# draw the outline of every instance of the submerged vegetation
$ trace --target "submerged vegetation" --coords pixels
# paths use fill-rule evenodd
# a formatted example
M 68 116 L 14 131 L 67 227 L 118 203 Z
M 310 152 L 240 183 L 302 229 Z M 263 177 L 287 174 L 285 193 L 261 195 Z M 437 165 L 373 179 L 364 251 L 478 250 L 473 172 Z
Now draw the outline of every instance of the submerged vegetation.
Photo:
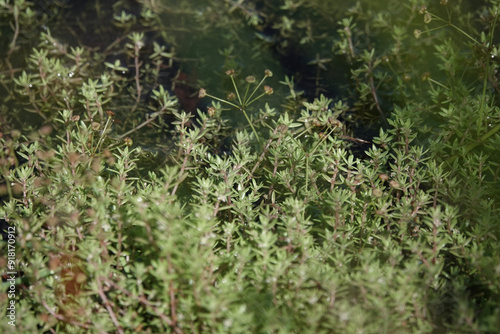
M 3 276 L 0 304 L 6 314 L 0 323 L 1 332 L 50 333 L 345 333 L 489 333 L 500 329 L 500 149 L 498 0 L 472 5 L 462 1 L 359 1 L 346 6 L 322 0 L 246 1 L 114 1 L 112 6 L 96 0 L 73 6 L 69 2 L 0 0 L 0 215 L 3 240 L 0 263 Z

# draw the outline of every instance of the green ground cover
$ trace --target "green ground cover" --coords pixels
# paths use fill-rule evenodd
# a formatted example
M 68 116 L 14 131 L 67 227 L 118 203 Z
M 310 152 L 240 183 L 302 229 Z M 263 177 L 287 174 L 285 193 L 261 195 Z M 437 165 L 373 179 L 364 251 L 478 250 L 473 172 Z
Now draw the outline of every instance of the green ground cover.
M 344 5 L 322 0 L 282 1 L 87 1 L 77 5 L 62 1 L 0 1 L 0 213 L 2 237 L 0 306 L 6 312 L 0 323 L 1 332 L 50 333 L 495 333 L 500 326 L 500 183 L 499 32 L 498 21 L 499 0 L 471 4 L 461 1 L 361 1 Z

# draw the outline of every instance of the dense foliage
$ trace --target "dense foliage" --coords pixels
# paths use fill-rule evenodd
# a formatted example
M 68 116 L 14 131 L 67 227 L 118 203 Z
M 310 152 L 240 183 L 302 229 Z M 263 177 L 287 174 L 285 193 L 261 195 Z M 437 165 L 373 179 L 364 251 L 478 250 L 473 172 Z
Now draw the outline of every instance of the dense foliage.
M 493 0 L 471 9 L 461 1 L 430 2 L 414 0 L 383 5 L 364 0 L 348 8 L 335 7 L 330 1 L 206 1 L 202 6 L 194 1 L 116 1 L 109 9 L 98 1 L 86 8 L 66 9 L 51 1 L 0 0 L 0 217 L 3 231 L 15 226 L 15 328 L 2 316 L 1 332 L 44 333 L 135 333 L 318 333 L 495 332 L 500 326 L 500 181 L 500 126 L 497 19 L 500 2 Z M 3 311 L 12 302 L 8 251 L 3 251 L 0 260 L 3 276 L 0 304 Z M 193 37 L 187 44 L 220 39 L 225 48 L 194 52 L 182 44 L 187 30 Z M 283 71 L 273 67 L 291 53 L 302 52 L 312 57 Z M 193 55 L 199 58 L 197 79 L 181 70 Z M 249 63 L 253 56 L 271 63 Z M 9 243 L 5 232 L 1 248 L 7 250 Z

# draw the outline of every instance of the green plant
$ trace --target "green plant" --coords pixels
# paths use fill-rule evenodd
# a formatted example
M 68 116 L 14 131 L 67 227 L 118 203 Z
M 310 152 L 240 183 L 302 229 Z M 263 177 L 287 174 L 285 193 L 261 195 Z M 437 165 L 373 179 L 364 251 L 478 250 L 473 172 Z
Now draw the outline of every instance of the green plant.
M 235 73 L 232 69 L 225 72 L 230 77 L 234 89 L 234 93 L 229 93 L 226 100 L 218 98 L 207 93 L 205 89 L 200 89 L 198 97 L 202 98 L 206 96 L 210 97 L 216 100 L 231 106 L 242 112 L 251 128 L 257 140 L 260 142 L 260 138 L 255 129 L 255 128 L 246 111 L 250 105 L 261 98 L 265 95 L 271 95 L 274 89 L 269 86 L 264 86 L 264 92 L 256 97 L 254 99 L 253 97 L 267 77 L 272 77 L 272 72 L 269 70 L 265 70 L 265 74 L 261 81 L 256 85 L 252 92 L 248 95 L 250 87 L 256 80 L 254 76 L 247 76 L 245 79 L 247 86 L 245 90 L 245 94 L 241 96 L 234 79 Z M 230 102 L 236 98 L 237 98 L 236 103 Z M 211 108 L 209 112 L 213 112 Z
M 15 300 L 17 332 L 209 333 L 469 332 L 493 332 L 500 326 L 499 237 L 499 121 L 496 26 L 499 3 L 495 0 L 467 14 L 458 3 L 422 9 L 423 1 L 413 0 L 402 6 L 380 9 L 382 5 L 362 0 L 351 8 L 333 7 L 319 0 L 267 2 L 260 7 L 249 1 L 210 1 L 201 6 L 194 2 L 117 1 L 111 9 L 94 4 L 87 9 L 96 15 L 99 31 L 112 32 L 97 50 L 83 42 L 69 47 L 56 29 L 59 19 L 38 15 L 33 3 L 0 1 L 2 44 L 12 46 L 0 52 L 0 172 L 0 222 L 4 231 L 0 261 L 3 273 L 16 269 L 15 279 L 1 282 L 0 307 L 5 310 Z M 282 84 L 257 112 L 256 102 L 272 90 L 260 90 L 271 73 L 267 71 L 258 85 L 254 77 L 239 80 L 235 73 L 254 70 L 245 61 L 249 49 L 239 47 L 257 32 L 254 55 L 261 56 L 272 43 L 277 54 L 305 46 L 311 58 L 299 60 L 312 80 L 269 67 Z M 194 36 L 187 44 L 220 35 L 218 62 L 190 82 L 180 69 L 191 61 L 183 40 L 187 31 Z M 178 102 L 193 93 L 217 100 L 192 112 L 183 109 Z M 40 43 L 33 48 L 26 39 L 34 20 L 51 28 L 36 33 Z M 231 119 L 240 113 L 226 113 L 223 105 L 242 111 L 247 127 Z M 336 63 L 345 66 L 344 79 L 331 79 Z M 1 321 L 2 332 L 14 332 L 11 323 Z M 234 99 L 216 97 L 229 89 L 234 92 Z M 229 77 L 214 75 L 220 65 Z M 209 63 L 202 54 L 196 64 Z M 14 227 L 15 237 L 4 236 Z

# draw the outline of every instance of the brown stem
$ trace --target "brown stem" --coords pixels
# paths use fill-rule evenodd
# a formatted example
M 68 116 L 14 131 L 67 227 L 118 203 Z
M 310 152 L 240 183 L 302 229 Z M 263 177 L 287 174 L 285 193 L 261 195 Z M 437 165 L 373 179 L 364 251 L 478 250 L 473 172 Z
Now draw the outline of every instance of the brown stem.
M 169 285 L 170 304 L 171 312 L 171 319 L 172 323 L 171 325 L 177 333 L 182 332 L 178 326 L 177 325 L 176 305 L 175 290 L 174 283 L 173 279 L 171 279 Z M 167 261 L 168 269 L 167 269 L 170 275 L 174 274 L 174 269 L 172 263 L 170 254 L 168 254 L 167 257 Z
M 175 185 L 172 191 L 171 195 L 173 196 L 176 192 L 178 188 L 184 177 L 184 172 L 186 168 L 189 156 L 190 153 L 193 146 L 192 143 L 186 151 L 182 166 L 180 171 L 180 175 L 179 179 Z
M 139 61 L 139 51 L 140 49 L 138 44 L 136 44 L 135 47 L 135 55 L 134 59 L 135 69 L 135 79 L 137 92 L 136 103 L 137 104 L 140 102 L 141 96 L 140 75 L 140 71 L 139 71 L 141 64 Z
M 107 299 L 106 295 L 103 290 L 100 277 L 98 277 L 96 281 L 98 286 L 98 293 L 100 297 L 103 301 L 108 312 L 116 328 L 118 333 L 122 334 L 124 333 L 123 329 L 119 323 L 115 314 L 111 306 L 111 302 Z
M 371 90 L 371 93 L 375 103 L 376 107 L 380 114 L 385 124 L 386 123 L 387 125 L 387 120 L 381 108 L 376 91 L 376 90 L 373 77 L 374 76 L 370 75 L 369 78 Z
M 106 281 L 115 288 L 129 297 L 133 299 L 137 298 L 141 304 L 152 309 L 158 317 L 159 316 L 168 326 L 172 326 L 173 324 L 172 320 L 166 315 L 159 310 L 158 307 L 145 298 L 143 295 L 139 296 L 137 296 L 133 294 L 129 291 L 120 286 L 114 282 L 112 281 Z M 182 331 L 179 332 L 182 333 Z
M 249 180 L 251 179 L 254 173 L 262 161 L 263 161 L 264 157 L 268 150 L 273 140 L 272 139 L 269 139 L 264 148 L 256 164 L 250 173 L 247 178 Z M 277 144 L 278 145 L 279 145 L 282 139 L 284 134 L 282 133 L 278 139 Z M 276 135 L 278 131 L 278 127 L 273 131 L 273 135 Z
M 45 309 L 55 318 L 59 320 L 75 326 L 77 326 L 85 329 L 89 329 L 90 327 L 89 325 L 76 321 L 68 319 L 68 318 L 62 315 L 57 313 L 53 310 L 50 307 L 46 302 L 45 300 L 41 300 L 41 302 Z M 100 333 L 104 333 L 106 332 L 102 332 Z
M 157 119 L 157 117 L 151 117 L 145 121 L 134 128 L 119 136 L 118 138 L 119 140 L 126 137 L 127 136 L 143 127 Z M 162 114 L 164 112 L 160 111 L 158 115 L 158 116 Z

